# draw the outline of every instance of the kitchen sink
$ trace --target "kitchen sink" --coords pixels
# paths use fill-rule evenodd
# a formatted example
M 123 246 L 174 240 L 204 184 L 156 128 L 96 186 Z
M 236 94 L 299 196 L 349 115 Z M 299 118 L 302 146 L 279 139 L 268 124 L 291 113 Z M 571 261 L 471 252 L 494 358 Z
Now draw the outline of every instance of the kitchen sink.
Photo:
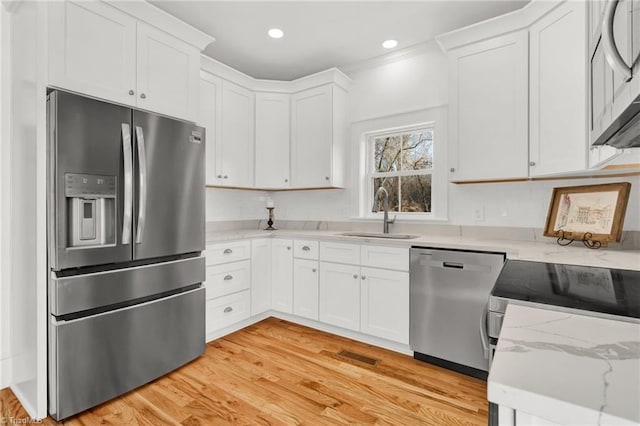
M 419 237 L 419 235 L 402 234 L 384 233 L 378 233 L 356 232 L 346 232 L 338 235 L 345 236 L 367 238 L 372 238 L 395 239 L 414 239 Z

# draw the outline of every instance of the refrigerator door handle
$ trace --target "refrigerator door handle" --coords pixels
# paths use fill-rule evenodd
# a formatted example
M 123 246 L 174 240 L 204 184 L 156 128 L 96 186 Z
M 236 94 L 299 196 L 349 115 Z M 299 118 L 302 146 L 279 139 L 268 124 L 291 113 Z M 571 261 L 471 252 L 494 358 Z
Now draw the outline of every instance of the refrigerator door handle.
M 132 203 L 133 168 L 131 138 L 130 127 L 128 123 L 122 123 L 121 125 L 124 162 L 124 189 L 123 212 L 122 244 L 130 244 L 131 240 Z
M 138 186 L 139 197 L 138 218 L 136 236 L 136 243 L 142 243 L 146 219 L 147 185 L 146 151 L 145 146 L 143 128 L 140 126 L 136 126 L 137 147 L 139 166 L 139 188 Z

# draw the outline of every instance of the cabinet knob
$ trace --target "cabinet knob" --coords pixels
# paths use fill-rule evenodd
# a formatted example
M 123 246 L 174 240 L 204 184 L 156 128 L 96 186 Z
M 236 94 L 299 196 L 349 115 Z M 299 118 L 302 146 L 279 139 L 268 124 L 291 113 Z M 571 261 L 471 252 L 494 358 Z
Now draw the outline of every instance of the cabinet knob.
M 217 175 L 217 178 L 222 178 L 222 175 Z
M 228 313 L 232 312 L 233 308 L 231 307 L 227 307 L 224 309 L 224 313 Z
M 288 179 L 284 179 L 284 181 L 286 184 L 289 180 Z
M 455 168 L 450 168 L 450 172 L 452 173 L 455 172 Z
M 224 278 L 225 281 L 228 281 L 233 279 L 234 278 L 230 275 L 226 275 Z
M 357 274 L 353 274 L 353 278 L 356 279 L 358 278 L 358 275 Z
M 325 180 L 329 181 L 331 179 L 327 176 L 326 175 Z
M 529 166 L 534 166 L 537 164 L 533 161 L 530 161 L 529 164 Z
M 365 276 L 361 276 L 361 279 L 364 280 L 367 278 Z
M 287 248 L 286 246 L 287 250 L 291 250 L 291 246 L 287 246 Z
M 140 96 L 141 99 L 146 99 L 146 95 L 145 93 L 141 93 Z
M 233 252 L 232 249 L 227 248 L 227 249 L 224 250 L 223 254 L 231 254 Z
M 312 268 L 312 272 L 316 272 L 318 270 L 316 268 Z
M 129 90 L 128 93 L 129 95 L 133 95 L 136 93 L 132 90 Z
M 224 175 L 223 177 L 224 179 L 228 179 L 228 175 Z

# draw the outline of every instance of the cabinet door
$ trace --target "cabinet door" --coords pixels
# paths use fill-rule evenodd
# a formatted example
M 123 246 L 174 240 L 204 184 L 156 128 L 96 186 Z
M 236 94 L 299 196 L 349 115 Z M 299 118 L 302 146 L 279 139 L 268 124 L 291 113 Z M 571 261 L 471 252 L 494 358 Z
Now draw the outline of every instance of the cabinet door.
M 222 81 L 218 78 L 206 72 L 201 72 L 200 84 L 198 125 L 204 127 L 206 134 L 205 145 L 206 159 L 205 163 L 206 169 L 205 185 L 219 185 L 222 183 L 221 166 L 218 162 L 221 157 L 219 144 L 220 140 L 221 98 L 221 87 Z
M 319 321 L 352 330 L 360 331 L 360 267 L 353 265 L 346 265 L 322 262 L 320 268 L 320 312 Z
M 261 188 L 288 188 L 290 176 L 290 96 L 285 94 L 256 93 L 256 120 L 255 143 L 255 186 Z
M 53 86 L 128 105 L 135 105 L 136 96 L 136 20 L 103 2 L 83 2 L 65 1 L 63 2 L 49 2 L 48 7 L 49 18 L 48 33 L 48 85 Z
M 293 313 L 293 244 L 291 240 L 274 239 L 272 242 L 271 282 L 271 305 L 274 310 L 286 313 Z
M 223 184 L 227 186 L 242 187 L 252 187 L 254 182 L 253 175 L 254 129 L 254 94 L 250 91 L 227 81 L 223 81 L 222 104 L 222 132 L 221 149 Z
M 449 154 L 450 173 L 448 178 L 452 181 L 479 180 L 490 180 L 524 178 L 528 176 L 528 31 L 522 30 L 452 50 L 450 56 L 451 86 L 450 95 L 450 114 L 451 118 Z
M 295 315 L 315 320 L 318 320 L 318 262 L 314 260 L 298 259 L 294 259 L 293 278 L 294 283 L 293 296 L 293 312 Z
M 580 171 L 585 169 L 588 143 L 586 118 L 587 114 L 586 105 L 587 82 L 586 67 L 586 2 L 566 2 L 556 8 L 534 24 L 530 29 L 530 177 L 563 172 Z
M 148 25 L 138 22 L 137 33 L 137 107 L 144 109 L 195 122 L 197 118 L 200 58 L 198 49 L 162 31 Z
M 626 64 L 632 64 L 634 59 L 632 49 L 632 0 L 623 0 L 618 3 L 614 17 L 613 25 L 614 41 L 621 56 Z M 608 72 L 613 72 L 613 87 L 611 103 L 611 108 L 612 120 L 615 120 L 630 104 L 632 100 L 632 82 L 625 82 L 625 77 L 616 71 L 612 71 L 607 64 Z
M 333 122 L 333 86 L 323 86 L 297 93 L 292 96 L 291 115 L 291 128 L 292 134 L 291 159 L 292 183 L 294 187 L 301 188 L 326 187 L 331 186 L 332 166 Z
M 590 68 L 591 78 L 591 100 L 590 141 L 592 143 L 599 137 L 611 122 L 611 105 L 613 86 L 613 73 L 606 60 L 603 49 L 603 44 L 599 42 L 591 58 Z
M 251 241 L 251 314 L 255 315 L 271 309 L 271 239 L 256 239 Z
M 405 344 L 409 344 L 409 272 L 392 271 L 363 267 L 361 273 L 361 332 Z

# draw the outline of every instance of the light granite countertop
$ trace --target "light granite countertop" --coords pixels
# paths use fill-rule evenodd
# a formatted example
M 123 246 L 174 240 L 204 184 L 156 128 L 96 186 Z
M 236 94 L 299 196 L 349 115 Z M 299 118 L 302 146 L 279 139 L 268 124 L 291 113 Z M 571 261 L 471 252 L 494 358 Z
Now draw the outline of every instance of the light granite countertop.
M 372 238 L 352 237 L 341 235 L 344 231 L 287 230 L 265 231 L 257 229 L 242 229 L 238 230 L 207 232 L 206 237 L 206 243 L 210 244 L 232 240 L 272 237 L 277 238 L 306 239 L 335 241 L 407 247 L 414 246 L 500 252 L 506 253 L 508 258 L 514 259 L 575 265 L 604 267 L 622 269 L 640 270 L 640 250 L 624 250 L 607 248 L 595 249 L 588 249 L 579 242 L 575 242 L 570 246 L 558 246 L 552 238 L 548 241 L 528 241 L 489 239 L 477 239 L 454 236 L 433 236 L 421 235 L 417 238 L 402 240 Z
M 597 318 L 514 305 L 508 305 L 488 380 L 488 399 L 492 402 L 562 425 L 617 425 L 640 424 L 640 324 Z

